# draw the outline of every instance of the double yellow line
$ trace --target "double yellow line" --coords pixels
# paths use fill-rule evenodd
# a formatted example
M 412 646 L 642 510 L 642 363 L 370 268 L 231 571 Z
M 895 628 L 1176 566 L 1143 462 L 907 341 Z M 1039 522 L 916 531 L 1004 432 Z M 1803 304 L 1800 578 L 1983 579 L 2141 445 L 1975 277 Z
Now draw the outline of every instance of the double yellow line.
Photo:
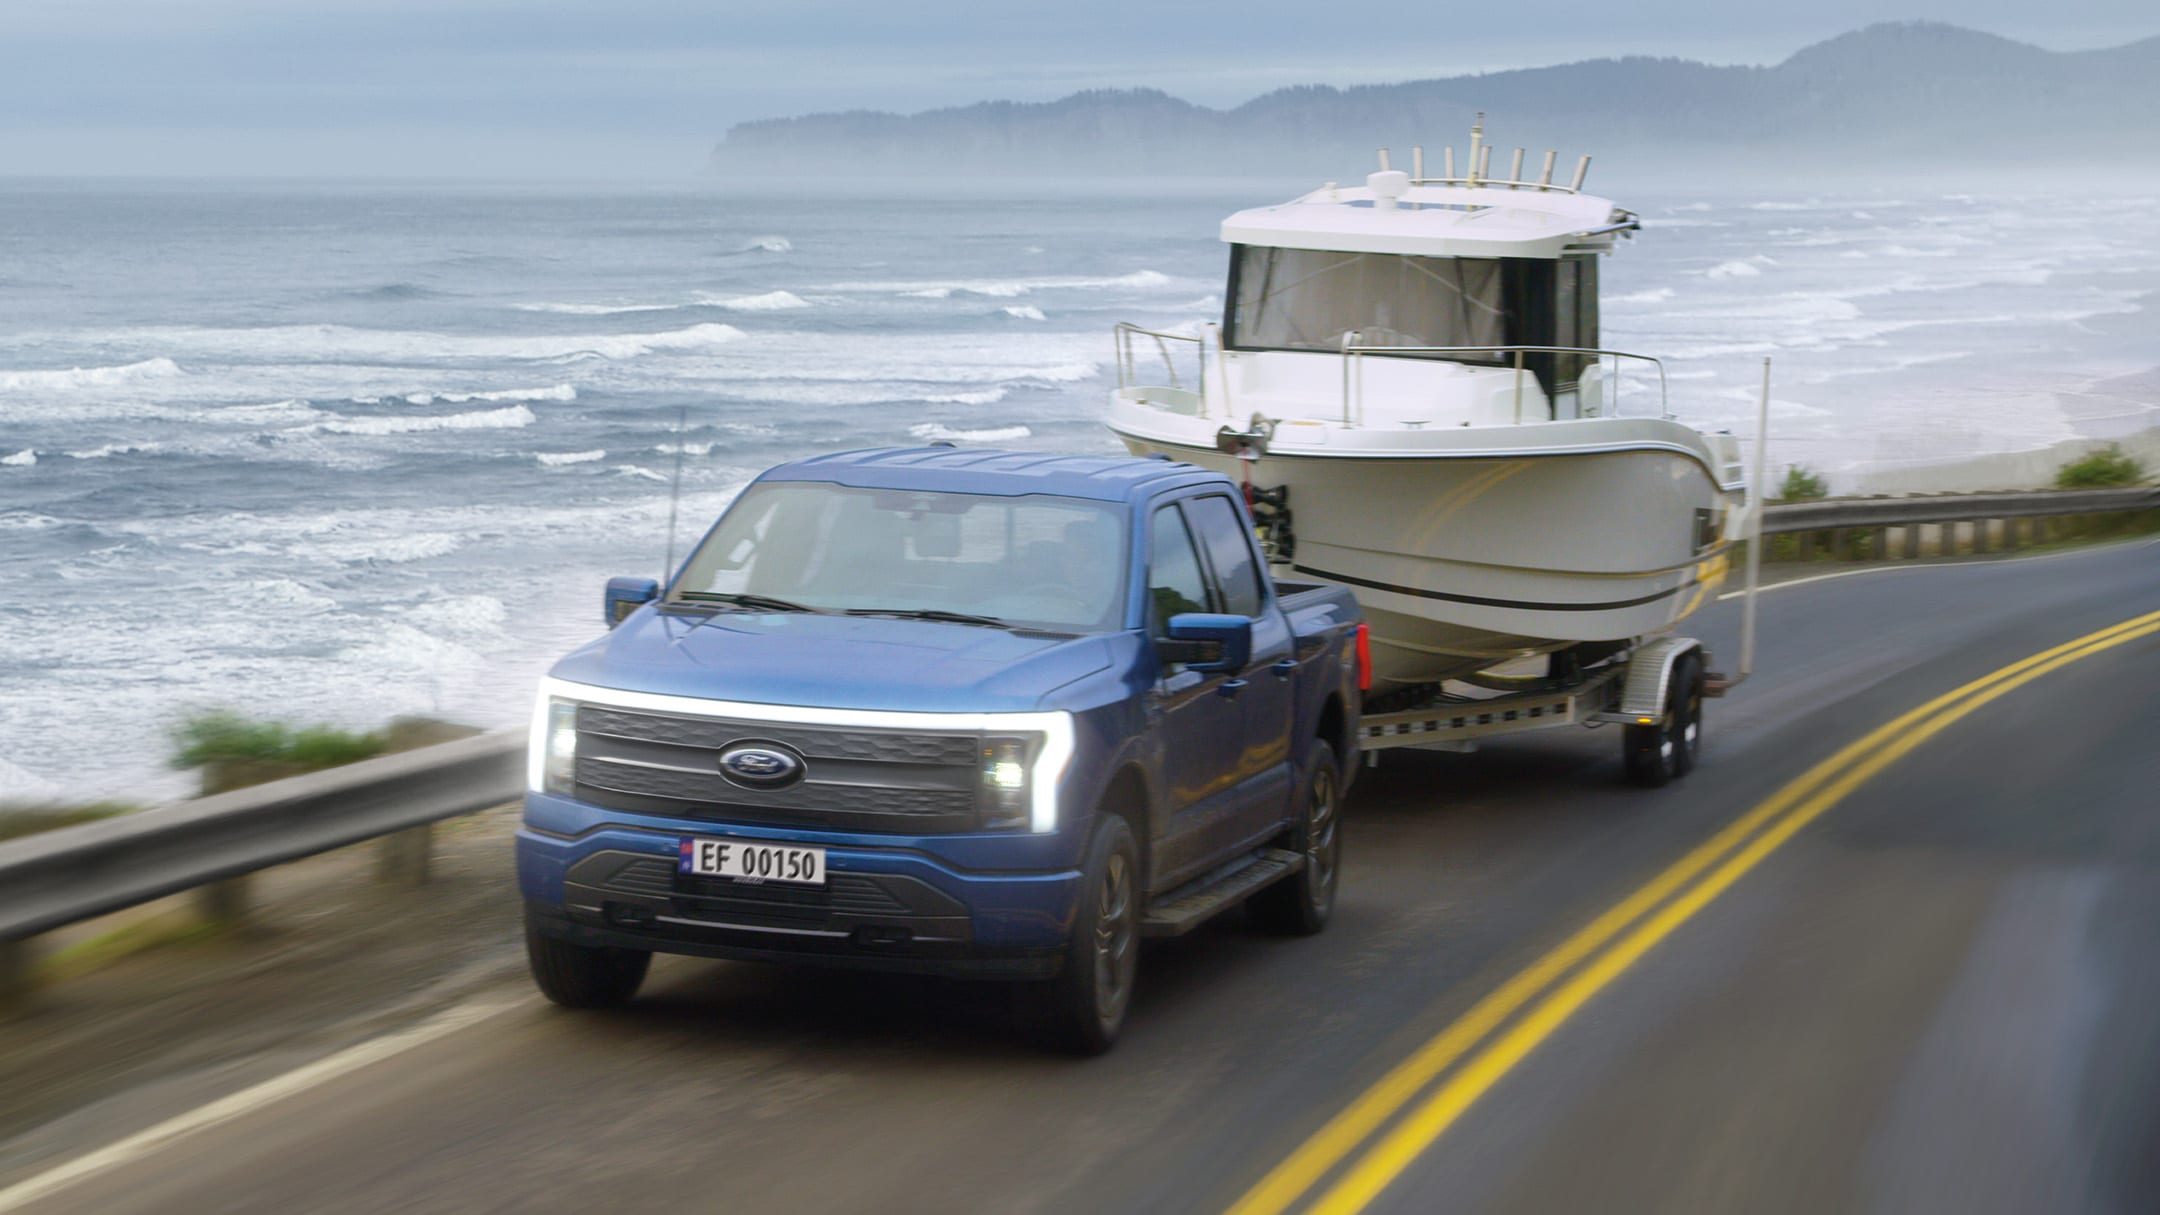
M 2037 653 L 1927 702 L 1864 736 L 1808 770 L 1494 991 L 1376 1082 L 1258 1182 L 1229 1209 L 1228 1215 L 1279 1215 L 1301 1202 L 1324 1181 L 1330 1183 L 1302 1209 L 1314 1215 L 1353 1215 L 1377 1197 L 1476 1101 L 1601 990 L 1799 831 L 1875 775 L 1951 725 L 1997 699 L 2061 667 L 2160 631 L 2160 612 L 2153 612 Z

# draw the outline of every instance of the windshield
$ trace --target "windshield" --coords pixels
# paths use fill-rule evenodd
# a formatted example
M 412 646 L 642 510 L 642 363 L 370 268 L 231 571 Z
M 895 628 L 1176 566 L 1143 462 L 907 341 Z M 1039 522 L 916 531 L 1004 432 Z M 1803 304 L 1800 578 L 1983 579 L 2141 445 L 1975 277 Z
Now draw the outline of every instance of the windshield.
M 722 602 L 711 597 L 743 597 L 746 609 L 770 608 L 773 601 L 809 610 L 966 615 L 1018 626 L 1080 632 L 1122 628 L 1125 552 L 1121 510 L 1110 503 L 1043 495 L 1007 497 L 930 491 L 866 489 L 811 482 L 764 482 L 747 488 L 691 557 L 670 601 L 685 604 Z
M 1355 331 L 1362 346 L 1490 347 L 1505 344 L 1502 262 L 1498 259 L 1444 258 L 1239 245 L 1235 255 L 1230 344 L 1237 348 L 1338 351 L 1347 332 Z M 1458 361 L 1491 361 L 1500 356 L 1452 355 Z

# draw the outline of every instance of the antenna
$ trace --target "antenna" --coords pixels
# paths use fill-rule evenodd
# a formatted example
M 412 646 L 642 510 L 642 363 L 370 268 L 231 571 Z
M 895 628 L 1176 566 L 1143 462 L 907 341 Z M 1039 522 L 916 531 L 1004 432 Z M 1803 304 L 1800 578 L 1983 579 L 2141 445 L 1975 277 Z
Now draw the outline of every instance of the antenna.
M 661 574 L 661 581 L 664 588 L 674 576 L 674 559 L 684 452 L 684 435 L 687 419 L 687 405 L 679 407 L 676 431 L 675 456 L 671 488 L 666 561 Z
M 1513 154 L 1509 175 L 1510 188 L 1513 188 L 1522 181 L 1522 170 L 1525 154 L 1525 148 L 1518 147 Z
M 1421 182 L 1425 179 L 1424 168 L 1424 153 L 1422 145 L 1413 145 L 1413 170 L 1412 175 L 1413 181 Z
M 1487 144 L 1480 149 L 1479 162 L 1476 170 L 1478 178 L 1490 180 L 1491 174 L 1492 145 Z
M 1450 180 L 1455 179 L 1455 165 L 1454 150 L 1451 144 L 1444 148 L 1443 178 Z
M 1383 147 L 1378 150 L 1378 157 L 1379 169 L 1382 171 L 1387 171 L 1391 169 L 1390 160 L 1389 149 Z
M 1580 193 L 1592 160 L 1591 155 L 1585 154 L 1580 157 L 1571 188 L 1573 192 Z
M 1540 191 L 1547 189 L 1551 183 L 1557 154 L 1555 150 L 1548 150 L 1544 157 L 1542 173 L 1538 183 Z
M 1480 163 L 1483 133 L 1483 122 L 1484 114 L 1480 110 L 1475 118 L 1471 132 L 1470 144 L 1467 157 L 1468 185 L 1475 187 L 1480 173 Z

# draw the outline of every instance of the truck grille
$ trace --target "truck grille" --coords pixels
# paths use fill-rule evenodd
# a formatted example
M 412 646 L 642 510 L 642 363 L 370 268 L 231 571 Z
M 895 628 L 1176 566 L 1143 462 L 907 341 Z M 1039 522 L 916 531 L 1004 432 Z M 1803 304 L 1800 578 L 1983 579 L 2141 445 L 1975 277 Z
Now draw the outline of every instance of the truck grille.
M 576 796 L 594 804 L 636 812 L 750 823 L 913 834 L 948 833 L 976 828 L 981 737 L 971 733 L 942 734 L 817 727 L 756 721 L 687 717 L 598 706 L 579 706 Z M 805 759 L 805 779 L 786 788 L 762 790 L 743 787 L 720 775 L 719 754 L 733 745 L 758 742 L 780 743 Z

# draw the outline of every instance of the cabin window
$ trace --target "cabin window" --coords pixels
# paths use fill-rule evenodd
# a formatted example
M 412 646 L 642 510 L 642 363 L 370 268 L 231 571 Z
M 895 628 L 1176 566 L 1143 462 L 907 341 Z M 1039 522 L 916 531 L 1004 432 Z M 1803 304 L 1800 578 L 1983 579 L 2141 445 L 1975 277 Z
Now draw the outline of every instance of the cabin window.
M 1355 331 L 1360 345 L 1419 347 L 1494 347 L 1506 343 L 1506 307 L 1501 259 L 1449 258 L 1236 245 L 1233 255 L 1233 288 L 1228 328 L 1230 345 L 1245 349 L 1340 351 L 1346 334 Z M 1465 362 L 1501 362 L 1505 356 L 1466 353 L 1437 356 Z

